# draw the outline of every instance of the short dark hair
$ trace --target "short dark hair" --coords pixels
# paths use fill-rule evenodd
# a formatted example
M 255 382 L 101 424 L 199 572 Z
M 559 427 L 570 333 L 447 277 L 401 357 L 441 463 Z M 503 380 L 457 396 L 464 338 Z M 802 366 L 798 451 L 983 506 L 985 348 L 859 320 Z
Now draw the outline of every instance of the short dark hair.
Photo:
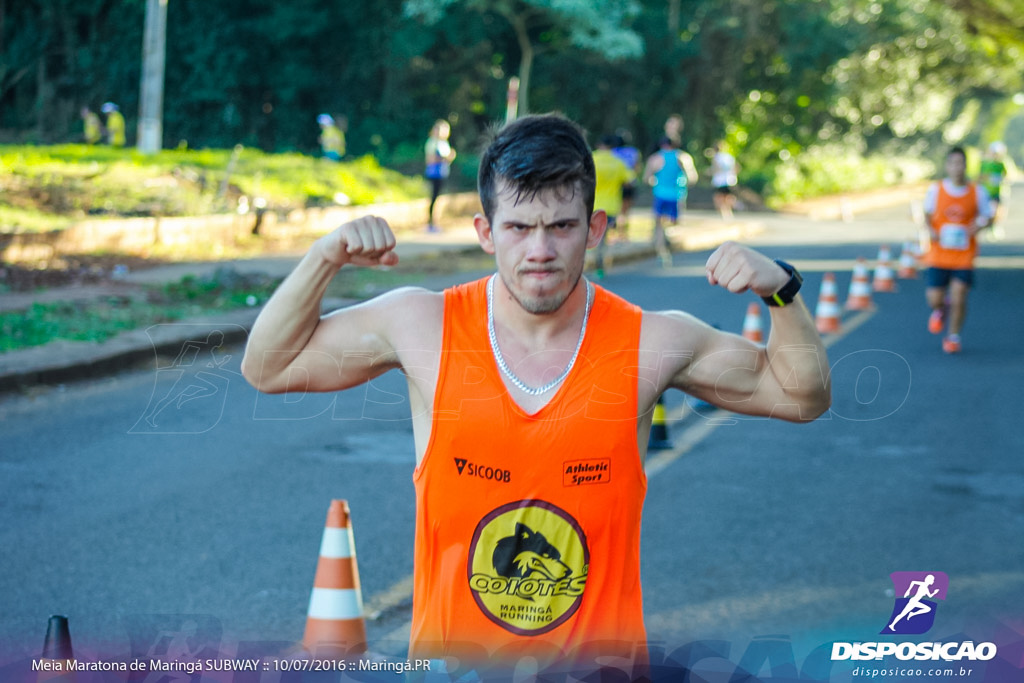
M 954 154 L 958 154 L 962 156 L 966 161 L 966 152 L 964 148 L 960 146 L 954 146 L 949 149 L 947 153 L 947 157 Z
M 485 216 L 491 221 L 496 208 L 499 182 L 504 181 L 515 194 L 515 200 L 531 199 L 541 192 L 549 190 L 566 191 L 571 195 L 578 191 L 582 192 L 588 218 L 593 213 L 596 178 L 594 162 L 583 131 L 577 124 L 558 114 L 528 115 L 509 123 L 498 130 L 484 152 L 478 173 L 478 189 Z

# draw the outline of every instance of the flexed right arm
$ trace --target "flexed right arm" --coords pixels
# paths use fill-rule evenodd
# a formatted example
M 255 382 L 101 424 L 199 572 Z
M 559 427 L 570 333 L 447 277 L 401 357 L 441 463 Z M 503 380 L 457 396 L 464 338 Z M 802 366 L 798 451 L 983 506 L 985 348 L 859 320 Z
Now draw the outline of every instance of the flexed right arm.
M 385 220 L 374 217 L 363 217 L 343 225 L 318 240 L 271 297 L 254 324 L 242 363 L 242 375 L 257 389 L 270 393 L 293 391 L 327 391 L 343 389 L 366 381 L 397 365 L 388 334 L 387 300 L 389 295 L 321 317 L 321 301 L 330 282 L 342 266 L 395 265 L 398 261 L 394 235 Z

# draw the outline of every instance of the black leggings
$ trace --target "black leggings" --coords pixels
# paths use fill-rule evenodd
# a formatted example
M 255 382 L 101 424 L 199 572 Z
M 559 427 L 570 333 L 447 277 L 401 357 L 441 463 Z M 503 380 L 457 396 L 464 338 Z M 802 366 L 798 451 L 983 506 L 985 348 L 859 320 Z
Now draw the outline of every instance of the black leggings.
M 429 224 L 433 224 L 434 216 L 434 210 L 437 199 L 441 194 L 444 182 L 444 178 L 431 178 L 432 195 L 429 207 L 428 220 Z

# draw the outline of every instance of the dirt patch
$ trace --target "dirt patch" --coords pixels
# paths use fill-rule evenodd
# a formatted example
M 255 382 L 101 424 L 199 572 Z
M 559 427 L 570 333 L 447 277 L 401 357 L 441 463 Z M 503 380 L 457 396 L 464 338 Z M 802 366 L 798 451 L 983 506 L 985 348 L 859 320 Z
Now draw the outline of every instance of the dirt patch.
M 164 261 L 121 254 L 113 255 L 86 255 L 66 256 L 49 261 L 30 265 L 0 263 L 0 292 L 26 292 L 61 287 L 104 284 L 118 281 L 126 273 L 162 265 Z

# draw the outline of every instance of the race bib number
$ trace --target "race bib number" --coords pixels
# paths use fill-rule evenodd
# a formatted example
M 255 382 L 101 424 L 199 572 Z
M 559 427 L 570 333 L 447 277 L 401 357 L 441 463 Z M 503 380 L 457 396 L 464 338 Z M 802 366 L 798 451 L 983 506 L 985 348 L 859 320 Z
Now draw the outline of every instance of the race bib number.
M 969 247 L 969 236 L 967 226 L 959 224 L 954 224 L 948 223 L 942 225 L 939 232 L 939 243 L 942 248 L 953 250 L 967 250 Z

